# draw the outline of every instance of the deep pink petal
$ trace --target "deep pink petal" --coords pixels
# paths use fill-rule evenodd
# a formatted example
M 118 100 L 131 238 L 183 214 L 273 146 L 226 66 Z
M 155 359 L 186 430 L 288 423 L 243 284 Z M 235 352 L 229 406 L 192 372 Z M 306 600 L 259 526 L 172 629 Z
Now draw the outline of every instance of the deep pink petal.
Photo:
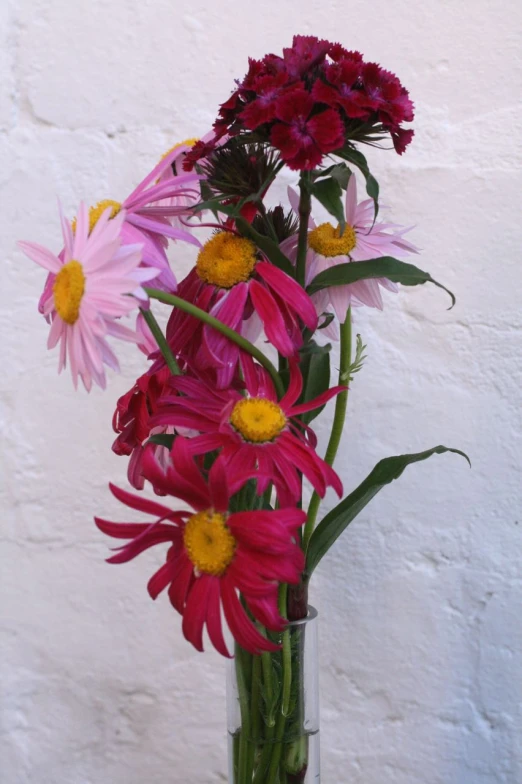
M 224 512 L 228 511 L 229 501 L 229 496 L 226 467 L 222 458 L 218 458 L 214 463 L 209 473 L 209 489 L 212 508 L 220 512 Z
M 150 579 L 147 586 L 148 592 L 152 599 L 155 600 L 160 593 L 168 586 L 172 579 L 172 565 L 171 561 L 168 561 L 160 567 Z
M 256 270 L 270 287 L 297 313 L 308 328 L 312 330 L 316 330 L 318 318 L 315 308 L 309 296 L 297 282 L 273 265 L 267 262 L 259 262 L 256 266 Z
M 232 658 L 229 652 L 225 642 L 222 629 L 220 591 L 220 582 L 218 577 L 211 578 L 208 600 L 206 620 L 207 630 L 211 641 L 213 645 L 220 654 L 228 658 Z
M 256 630 L 241 606 L 233 586 L 225 577 L 221 582 L 221 595 L 223 607 L 226 619 L 231 632 L 234 638 L 244 649 L 253 654 L 257 654 L 263 651 L 275 652 L 281 647 L 271 643 Z
M 295 352 L 295 348 L 288 335 L 284 321 L 275 301 L 270 292 L 256 281 L 252 280 L 250 284 L 250 294 L 253 304 L 263 323 L 265 333 L 268 339 L 278 350 L 284 356 L 292 356 Z
M 153 501 L 147 499 L 119 488 L 113 484 L 109 482 L 109 488 L 113 495 L 121 502 L 133 509 L 162 518 L 167 518 L 175 513 L 166 507 Z
M 280 405 L 288 416 L 290 416 L 294 413 L 290 411 L 291 407 L 300 396 L 302 392 L 303 386 L 302 374 L 301 374 L 298 363 L 292 360 L 289 362 L 290 372 L 290 379 L 288 388 L 285 395 L 280 401 Z
M 287 411 L 288 416 L 297 416 L 303 413 L 313 410 L 322 406 L 338 394 L 348 389 L 348 387 L 342 386 L 337 386 L 331 388 L 307 403 L 304 403 L 293 407 Z
M 185 606 L 187 595 L 194 577 L 194 567 L 184 551 L 181 551 L 180 555 L 176 557 L 173 564 L 174 570 L 174 575 L 169 590 L 169 598 L 173 607 L 181 614 L 183 614 Z
M 185 637 L 199 652 L 203 651 L 203 629 L 206 617 L 209 595 L 212 584 L 212 578 L 207 575 L 202 575 L 196 579 L 190 590 L 183 616 L 182 630 Z

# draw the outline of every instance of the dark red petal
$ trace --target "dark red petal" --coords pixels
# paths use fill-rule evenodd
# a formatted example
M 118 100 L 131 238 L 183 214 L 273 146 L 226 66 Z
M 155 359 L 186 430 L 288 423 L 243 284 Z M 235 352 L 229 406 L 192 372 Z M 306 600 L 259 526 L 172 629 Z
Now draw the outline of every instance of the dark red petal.
M 338 112 L 334 110 L 330 109 L 316 115 L 309 120 L 307 124 L 307 128 L 322 152 L 327 153 L 344 146 L 344 126 Z
M 286 123 L 295 123 L 299 120 L 305 120 L 309 117 L 314 105 L 314 101 L 310 94 L 305 89 L 299 88 L 286 91 L 276 100 L 275 114 L 278 119 Z
M 410 129 L 409 130 L 403 129 L 399 129 L 391 132 L 391 135 L 394 147 L 397 153 L 402 155 L 405 151 L 407 146 L 411 142 L 414 135 L 414 131 Z
M 302 148 L 302 140 L 291 126 L 281 123 L 275 123 L 272 127 L 270 138 L 271 144 L 275 147 L 280 150 L 283 160 L 291 160 L 299 153 Z

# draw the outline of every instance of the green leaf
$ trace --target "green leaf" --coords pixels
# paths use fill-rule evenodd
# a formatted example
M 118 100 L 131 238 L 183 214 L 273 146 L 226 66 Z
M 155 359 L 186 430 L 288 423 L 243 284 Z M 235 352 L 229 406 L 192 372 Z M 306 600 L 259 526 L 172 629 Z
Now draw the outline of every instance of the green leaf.
M 164 446 L 171 450 L 175 438 L 175 434 L 155 434 L 150 436 L 147 442 L 148 443 Z
M 266 255 L 271 262 L 280 269 L 291 277 L 295 279 L 295 269 L 288 257 L 281 251 L 279 245 L 274 241 L 255 230 L 249 222 L 240 216 L 235 217 L 236 224 L 242 235 L 253 241 Z
M 419 285 L 429 282 L 446 291 L 451 298 L 452 302 L 450 309 L 454 306 L 456 299 L 452 292 L 444 286 L 433 279 L 429 273 L 423 271 L 413 265 L 388 256 L 380 258 L 357 262 L 350 262 L 337 265 L 321 272 L 314 278 L 306 290 L 310 295 L 320 290 L 328 287 L 349 284 L 362 280 L 373 278 L 386 278 L 394 282 L 407 286 Z
M 425 460 L 435 454 L 451 452 L 461 455 L 471 464 L 467 455 L 462 451 L 439 445 L 423 452 L 397 456 L 387 458 L 380 461 L 365 480 L 356 489 L 325 516 L 313 533 L 309 545 L 306 562 L 306 573 L 310 576 L 322 558 L 350 523 L 384 486 L 399 478 L 408 465 Z
M 201 201 L 192 208 L 193 212 L 200 212 L 204 210 L 211 210 L 215 215 L 218 211 L 233 217 L 238 209 L 237 205 L 233 204 L 225 204 L 226 197 L 220 195 L 211 198 L 205 201 Z
M 341 229 L 341 235 L 346 226 L 345 211 L 342 199 L 342 188 L 338 181 L 332 177 L 330 177 L 310 183 L 309 188 L 310 192 L 325 208 L 337 221 Z
M 330 356 L 331 344 L 324 346 L 320 346 L 313 341 L 306 346 L 307 350 L 301 353 L 301 358 L 300 367 L 303 377 L 303 391 L 298 404 L 308 402 L 329 389 L 330 383 Z M 315 409 L 302 415 L 301 418 L 304 423 L 308 424 L 320 414 L 324 406 Z
M 346 190 L 351 173 L 351 171 L 345 163 L 337 163 L 323 170 L 316 170 L 314 173 L 314 179 L 318 180 L 324 177 L 331 176 L 339 183 L 344 190 Z
M 365 156 L 358 150 L 350 146 L 346 146 L 340 150 L 335 151 L 333 154 L 346 160 L 354 164 L 361 172 L 365 178 L 366 182 L 366 187 L 367 193 L 374 202 L 375 209 L 374 220 L 376 220 L 379 208 L 379 185 L 377 181 L 370 171 Z

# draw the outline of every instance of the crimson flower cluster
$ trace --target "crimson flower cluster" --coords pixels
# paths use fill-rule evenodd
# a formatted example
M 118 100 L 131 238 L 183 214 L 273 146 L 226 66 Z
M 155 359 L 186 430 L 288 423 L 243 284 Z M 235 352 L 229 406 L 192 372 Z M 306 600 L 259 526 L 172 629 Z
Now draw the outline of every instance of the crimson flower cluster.
M 250 133 L 254 139 L 266 141 L 279 151 L 282 159 L 293 170 L 315 169 L 327 154 L 340 149 L 349 141 L 369 142 L 389 132 L 396 151 L 402 155 L 413 136 L 413 131 L 402 127 L 403 122 L 412 122 L 415 110 L 408 93 L 396 76 L 375 63 L 365 62 L 360 52 L 347 50 L 339 44 L 309 36 L 294 36 L 292 47 L 283 50 L 283 55 L 268 54 L 261 60 L 250 59 L 248 72 L 228 100 L 221 105 L 215 125 L 215 139 L 195 146 L 186 159 L 185 166 L 188 170 L 197 159 L 208 155 L 216 142 L 226 134 Z

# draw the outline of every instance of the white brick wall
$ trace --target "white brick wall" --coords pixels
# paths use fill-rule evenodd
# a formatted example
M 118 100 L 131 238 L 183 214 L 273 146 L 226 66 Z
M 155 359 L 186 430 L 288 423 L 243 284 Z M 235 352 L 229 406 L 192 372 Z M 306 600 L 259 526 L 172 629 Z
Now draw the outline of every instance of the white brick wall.
M 514 0 L 502 3 L 429 0 L 423 2 L 275 0 L 236 3 L 164 0 L 0 0 L 0 239 L 3 262 L 0 399 L 2 540 L 2 784 L 151 784 L 225 781 L 224 662 L 212 652 L 199 656 L 182 639 L 179 622 L 164 599 L 152 604 L 144 590 L 155 556 L 118 568 L 104 564 L 109 542 L 92 526 L 92 513 L 117 513 L 105 489 L 108 479 L 124 482 L 125 463 L 111 454 L 110 420 L 115 401 L 141 370 L 139 356 L 120 348 L 125 375 L 111 378 L 107 393 L 75 394 L 69 377 L 56 377 L 56 357 L 45 352 L 47 330 L 35 307 L 45 276 L 13 247 L 17 238 L 58 245 L 55 193 L 72 216 L 80 199 L 120 198 L 174 141 L 205 132 L 236 77 L 245 73 L 247 56 L 280 49 L 296 30 L 338 39 L 397 72 L 417 103 L 416 137 L 405 157 L 370 151 L 371 162 L 397 221 L 418 224 L 414 239 L 424 248 L 421 264 L 458 294 L 457 308 L 447 312 L 445 294 L 429 287 L 388 296 L 386 313 L 357 312 L 357 327 L 368 344 L 369 360 L 353 385 L 347 434 L 339 466 L 347 489 L 355 486 L 381 457 L 444 443 L 470 452 L 473 472 L 456 456 L 441 456 L 411 468 L 355 521 L 314 581 L 314 600 L 322 614 L 322 775 L 327 784 L 516 784 L 522 781 L 521 495 L 520 248 L 520 118 L 515 105 L 521 86 L 521 6 Z M 176 259 L 186 270 L 189 257 Z

